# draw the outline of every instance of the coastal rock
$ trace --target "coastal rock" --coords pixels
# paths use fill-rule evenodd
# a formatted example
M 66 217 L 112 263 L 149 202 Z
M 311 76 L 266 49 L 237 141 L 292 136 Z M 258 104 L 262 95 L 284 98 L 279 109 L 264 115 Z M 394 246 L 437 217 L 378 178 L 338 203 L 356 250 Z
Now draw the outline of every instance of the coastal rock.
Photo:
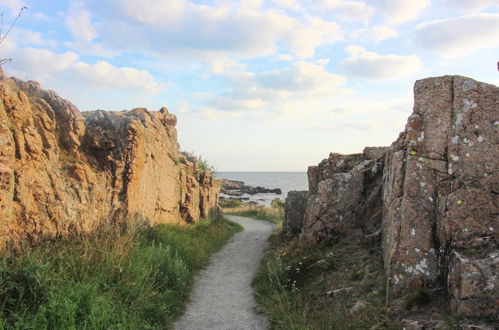
M 330 153 L 329 158 L 323 161 L 317 166 L 311 166 L 308 171 L 309 179 L 309 187 L 311 194 L 308 200 L 303 223 L 302 234 L 303 239 L 312 242 L 318 242 L 323 240 L 332 239 L 339 234 L 349 232 L 354 228 L 362 228 L 365 234 L 369 234 L 381 227 L 381 187 L 383 163 L 382 153 L 371 153 L 367 152 L 363 154 L 343 155 Z M 378 157 L 371 160 L 370 157 Z
M 76 233 L 87 233 L 106 225 L 126 226 L 132 222 L 151 224 L 185 221 L 190 222 L 209 215 L 216 209 L 220 184 L 209 172 L 199 170 L 194 164 L 183 160 L 176 138 L 176 117 L 163 108 L 158 112 L 151 112 L 142 108 L 118 112 L 95 111 L 82 113 L 70 102 L 61 98 L 55 92 L 42 90 L 38 83 L 3 77 L 0 82 L 0 250 L 9 250 L 15 253 L 23 241 L 35 244 L 44 239 Z
M 309 196 L 309 191 L 290 191 L 287 196 L 285 203 L 285 210 L 283 228 L 283 233 L 289 236 L 300 233 L 303 226 L 303 221 L 305 214 L 306 209 Z
M 231 196 L 241 196 L 244 194 L 254 195 L 263 193 L 267 193 L 281 195 L 283 191 L 279 188 L 267 188 L 259 186 L 255 187 L 248 185 L 241 181 L 224 179 L 221 179 L 221 193 Z
M 332 153 L 317 166 L 311 166 L 308 170 L 310 196 L 308 200 L 300 238 L 309 243 L 331 240 L 340 235 L 357 235 L 359 230 L 370 240 L 374 238 L 382 251 L 387 280 L 387 303 L 398 301 L 412 291 L 422 288 L 434 291 L 442 290 L 453 311 L 461 317 L 478 318 L 490 321 L 497 318 L 498 285 L 497 270 L 499 259 L 497 240 L 499 181 L 497 175 L 499 155 L 499 87 L 458 76 L 443 76 L 416 81 L 414 89 L 414 110 L 398 139 L 389 148 L 366 148 L 362 154 L 344 155 Z M 410 325 L 418 328 L 423 320 Z M 286 204 L 286 208 L 292 210 L 294 206 Z

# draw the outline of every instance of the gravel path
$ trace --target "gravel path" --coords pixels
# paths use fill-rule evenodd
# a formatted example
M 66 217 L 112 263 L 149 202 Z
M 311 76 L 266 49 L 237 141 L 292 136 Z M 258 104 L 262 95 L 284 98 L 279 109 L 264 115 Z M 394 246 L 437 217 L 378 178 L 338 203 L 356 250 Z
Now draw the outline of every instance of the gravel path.
M 176 330 L 207 330 L 211 329 L 222 330 L 236 330 L 264 329 L 268 328 L 266 317 L 261 314 L 256 314 L 254 310 L 255 303 L 251 286 L 251 282 L 258 265 L 264 249 L 267 245 L 267 240 L 273 229 L 274 225 L 267 221 L 255 220 L 244 217 L 227 215 L 227 218 L 234 222 L 238 223 L 244 227 L 244 231 L 236 234 L 230 239 L 229 243 L 218 252 L 212 255 L 210 263 L 197 277 L 186 313 L 175 325 Z

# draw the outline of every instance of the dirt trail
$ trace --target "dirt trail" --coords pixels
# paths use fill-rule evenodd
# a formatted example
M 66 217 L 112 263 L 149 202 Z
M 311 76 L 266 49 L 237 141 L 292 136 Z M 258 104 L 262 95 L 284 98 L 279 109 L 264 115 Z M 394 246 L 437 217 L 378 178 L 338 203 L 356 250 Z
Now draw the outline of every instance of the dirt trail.
M 190 302 L 184 315 L 175 325 L 176 330 L 207 330 L 211 329 L 224 330 L 268 329 L 266 316 L 254 313 L 255 303 L 251 286 L 251 281 L 258 266 L 263 251 L 267 244 L 267 240 L 272 231 L 274 226 L 269 222 L 242 217 L 228 215 L 227 218 L 243 226 L 245 230 L 234 235 L 226 246 L 212 256 L 209 265 L 197 276 Z

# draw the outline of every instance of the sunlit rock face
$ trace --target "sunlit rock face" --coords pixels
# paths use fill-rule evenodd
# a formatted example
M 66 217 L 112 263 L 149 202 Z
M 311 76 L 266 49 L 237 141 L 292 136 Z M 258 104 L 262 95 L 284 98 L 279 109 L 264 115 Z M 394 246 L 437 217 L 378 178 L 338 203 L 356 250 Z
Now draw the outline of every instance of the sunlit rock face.
M 106 225 L 116 225 L 123 226 L 135 222 L 150 224 L 196 221 L 216 210 L 220 184 L 209 172 L 198 170 L 197 160 L 180 154 L 176 136 L 176 117 L 163 108 L 158 112 L 151 112 L 142 108 L 119 112 L 94 111 L 81 113 L 74 105 L 58 96 L 55 92 L 43 90 L 36 82 L 28 82 L 2 77 L 0 81 L 0 191 L 0 250 L 16 250 L 22 242 L 35 243 L 44 239 L 72 233 L 90 232 Z
M 497 237 L 499 211 L 499 181 L 497 172 L 499 168 L 499 87 L 458 76 L 443 76 L 417 81 L 414 88 L 414 110 L 398 139 L 388 148 L 366 148 L 363 154 L 346 155 L 332 154 L 318 165 L 310 167 L 308 172 L 310 193 L 300 233 L 302 240 L 311 243 L 334 239 L 337 235 L 354 234 L 356 229 L 371 238 L 381 233 L 380 247 L 383 251 L 387 280 L 387 290 L 389 301 L 418 287 L 433 289 L 443 288 L 453 310 L 466 317 L 493 317 L 497 316 L 498 286 L 497 268 L 499 261 Z

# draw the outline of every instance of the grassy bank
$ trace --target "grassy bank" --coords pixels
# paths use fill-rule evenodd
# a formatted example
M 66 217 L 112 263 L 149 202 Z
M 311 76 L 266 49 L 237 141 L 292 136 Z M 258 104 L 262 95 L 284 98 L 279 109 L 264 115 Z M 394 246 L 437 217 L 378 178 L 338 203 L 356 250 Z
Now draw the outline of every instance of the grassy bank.
M 89 237 L 81 237 L 48 242 L 17 258 L 0 261 L 0 329 L 158 329 L 171 328 L 173 320 L 182 313 L 190 292 L 193 277 L 207 261 L 210 254 L 222 247 L 233 233 L 241 230 L 240 226 L 224 220 L 214 221 L 205 220 L 193 225 L 161 225 L 124 234 L 113 232 L 102 232 Z
M 259 205 L 244 203 L 234 200 L 229 200 L 227 201 L 221 201 L 220 205 L 222 208 L 224 213 L 248 217 L 255 219 L 271 221 L 279 226 L 283 224 L 282 223 L 284 218 L 284 205 L 273 202 L 273 207 L 267 207 Z
M 278 234 L 271 236 L 270 248 L 266 251 L 260 268 L 253 282 L 259 310 L 269 315 L 272 329 L 368 329 L 374 326 L 378 329 L 388 329 L 387 314 L 384 306 L 383 283 L 383 273 L 381 257 L 376 249 L 363 246 L 362 239 L 351 236 L 340 238 L 336 243 L 317 245 L 306 245 L 295 240 L 289 240 Z M 358 301 L 363 307 L 357 309 L 353 308 Z

